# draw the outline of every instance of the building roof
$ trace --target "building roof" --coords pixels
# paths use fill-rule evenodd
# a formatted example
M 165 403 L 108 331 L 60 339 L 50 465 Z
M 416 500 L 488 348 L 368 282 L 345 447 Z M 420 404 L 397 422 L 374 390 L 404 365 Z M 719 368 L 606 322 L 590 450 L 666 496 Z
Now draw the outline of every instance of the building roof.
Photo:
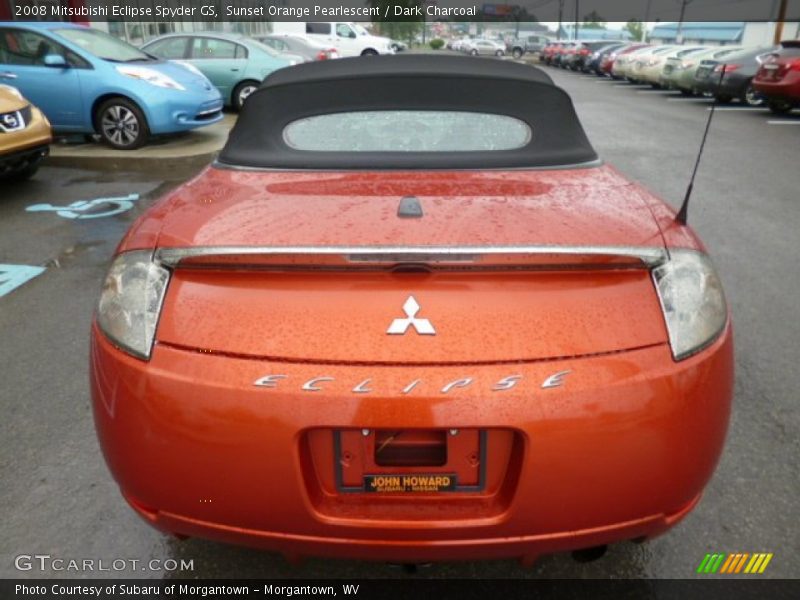
M 632 36 L 629 31 L 622 29 L 603 29 L 584 27 L 579 25 L 578 34 L 578 39 L 582 41 L 590 40 L 595 41 L 600 41 L 604 40 L 613 41 L 626 41 L 631 40 Z M 561 27 L 561 38 L 574 39 L 574 24 L 566 24 Z
M 740 42 L 744 32 L 745 22 L 684 22 L 681 27 L 681 33 L 684 40 L 695 40 L 727 42 Z M 679 23 L 659 23 L 650 33 L 650 38 L 665 40 L 676 40 Z

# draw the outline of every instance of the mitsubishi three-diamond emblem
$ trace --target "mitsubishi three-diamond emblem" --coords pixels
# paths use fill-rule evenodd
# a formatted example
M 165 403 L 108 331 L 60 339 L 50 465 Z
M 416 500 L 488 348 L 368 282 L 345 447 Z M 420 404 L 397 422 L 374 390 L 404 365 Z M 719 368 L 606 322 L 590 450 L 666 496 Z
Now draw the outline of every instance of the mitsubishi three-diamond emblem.
M 394 319 L 387 330 L 387 334 L 392 335 L 404 335 L 410 326 L 414 328 L 419 335 L 435 335 L 436 331 L 429 320 L 425 318 L 417 318 L 416 316 L 421 307 L 413 296 L 409 296 L 403 305 L 403 309 L 407 317 Z

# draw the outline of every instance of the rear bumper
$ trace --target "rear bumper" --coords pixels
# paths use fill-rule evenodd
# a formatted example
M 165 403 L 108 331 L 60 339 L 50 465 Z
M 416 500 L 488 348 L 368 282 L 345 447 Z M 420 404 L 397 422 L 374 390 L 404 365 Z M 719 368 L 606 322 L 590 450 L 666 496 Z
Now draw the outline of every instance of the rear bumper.
M 659 83 L 661 78 L 661 74 L 662 66 L 660 65 L 657 67 L 646 67 L 640 70 L 638 74 L 638 78 L 642 81 L 648 83 Z
M 313 555 L 396 561 L 521 557 L 530 560 L 542 554 L 658 535 L 679 521 L 694 507 L 720 456 L 727 428 L 732 395 L 733 347 L 730 329 L 706 351 L 677 364 L 664 345 L 610 355 L 515 365 L 424 367 L 384 367 L 273 363 L 187 351 L 158 345 L 149 364 L 116 351 L 95 327 L 92 337 L 91 384 L 97 433 L 108 464 L 129 503 L 153 526 L 168 532 L 254 546 L 294 555 Z M 500 428 L 512 431 L 520 442 L 505 462 L 499 462 L 483 492 L 419 495 L 340 493 L 328 484 L 333 465 L 310 454 L 304 440 L 308 430 L 319 428 Z M 474 376 L 474 385 L 447 396 L 437 393 L 442 381 Z M 394 393 L 352 394 L 352 386 L 369 377 Z M 299 385 L 312 376 L 333 377 L 322 392 L 302 392 Z M 253 387 L 253 381 L 271 372 L 287 376 L 276 389 Z M 570 370 L 565 386 L 543 390 L 540 383 L 556 371 Z M 492 392 L 492 385 L 510 374 L 524 377 L 512 391 Z M 436 385 L 420 385 L 419 390 L 403 396 L 398 391 L 416 377 Z
M 788 102 L 796 105 L 800 105 L 800 72 L 794 71 L 790 71 L 779 81 L 767 81 L 756 78 L 753 82 L 754 89 L 769 99 L 773 99 Z
M 49 138 L 43 145 L 39 145 L 14 152 L 0 155 L 0 176 L 6 175 L 39 163 L 44 158 L 49 154 Z
M 722 86 L 719 82 L 719 75 L 713 72 L 710 77 L 702 79 L 695 79 L 696 88 L 701 92 L 706 93 L 711 93 L 717 96 L 729 96 L 734 98 L 738 98 L 743 96 L 752 77 L 745 76 L 741 76 L 735 73 L 732 75 L 726 75 L 722 81 Z
M 154 134 L 165 134 L 181 132 L 213 124 L 223 119 L 223 100 L 215 88 L 201 96 L 200 94 L 192 94 L 185 98 L 178 92 L 167 95 L 154 101 L 147 106 L 150 131 Z
M 675 513 L 662 514 L 594 528 L 545 534 L 508 537 L 482 537 L 471 539 L 406 540 L 329 537 L 264 531 L 232 527 L 160 511 L 155 513 L 142 508 L 126 497 L 130 505 L 142 518 L 156 528 L 165 532 L 238 544 L 281 553 L 291 559 L 298 559 L 307 556 L 323 556 L 348 559 L 415 563 L 448 560 L 467 560 L 518 559 L 527 564 L 546 554 L 605 545 L 617 541 L 649 539 L 667 531 L 690 513 L 701 499 L 699 494 Z

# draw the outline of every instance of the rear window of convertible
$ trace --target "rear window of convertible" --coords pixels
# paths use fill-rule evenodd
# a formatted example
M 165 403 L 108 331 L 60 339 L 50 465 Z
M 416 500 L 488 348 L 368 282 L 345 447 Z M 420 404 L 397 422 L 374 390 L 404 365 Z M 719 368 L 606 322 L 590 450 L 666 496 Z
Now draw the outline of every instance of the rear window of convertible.
M 332 152 L 462 152 L 513 150 L 525 147 L 531 140 L 532 132 L 527 123 L 510 116 L 476 112 L 425 110 L 376 110 L 333 113 L 303 118 L 290 122 L 283 130 L 283 141 L 292 149 L 303 151 Z

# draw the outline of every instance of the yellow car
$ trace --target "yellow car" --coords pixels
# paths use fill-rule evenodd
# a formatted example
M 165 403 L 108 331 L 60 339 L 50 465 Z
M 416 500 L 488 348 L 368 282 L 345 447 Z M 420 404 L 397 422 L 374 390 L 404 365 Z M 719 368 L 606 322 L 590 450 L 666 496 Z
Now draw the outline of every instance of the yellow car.
M 52 139 L 51 127 L 49 122 L 42 112 L 23 97 L 17 89 L 6 85 L 0 85 L 0 179 L 11 179 L 20 180 L 30 178 L 37 170 L 40 162 L 49 152 L 49 145 Z

